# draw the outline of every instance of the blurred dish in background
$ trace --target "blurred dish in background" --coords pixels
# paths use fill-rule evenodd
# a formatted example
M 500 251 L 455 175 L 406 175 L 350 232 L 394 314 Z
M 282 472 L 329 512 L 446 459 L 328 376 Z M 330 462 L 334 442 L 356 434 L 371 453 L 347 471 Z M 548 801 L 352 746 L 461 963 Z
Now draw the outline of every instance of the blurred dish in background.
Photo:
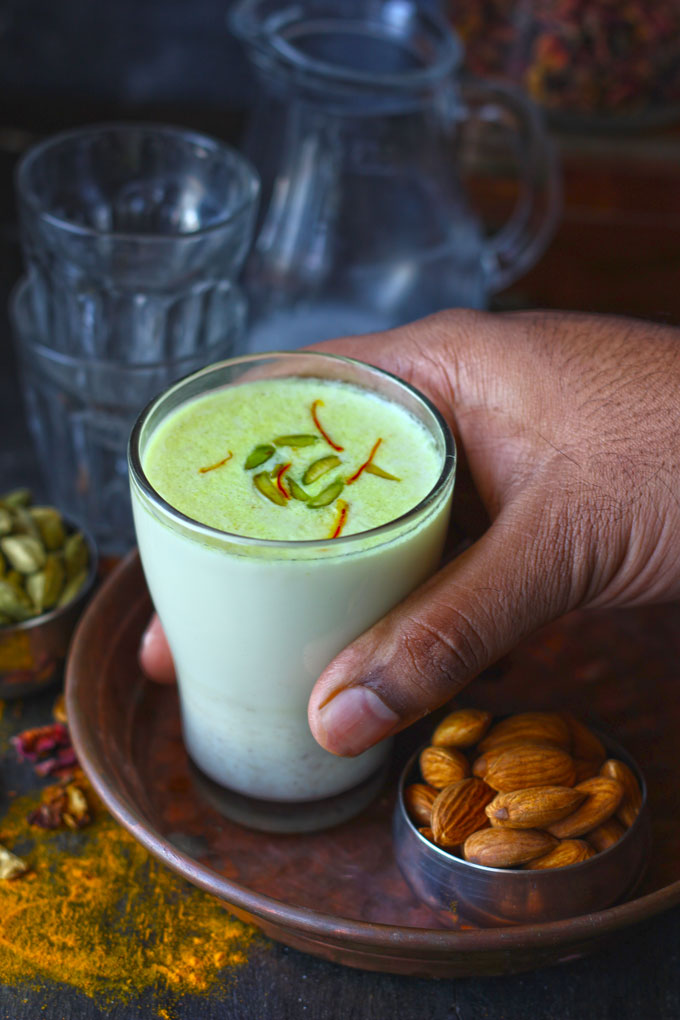
M 556 126 L 580 128 L 629 128 L 649 126 L 680 120 L 680 5 L 677 0 L 528 0 L 449 0 L 449 17 L 465 44 L 467 67 L 476 75 L 501 76 L 524 87 L 530 97 L 547 109 Z

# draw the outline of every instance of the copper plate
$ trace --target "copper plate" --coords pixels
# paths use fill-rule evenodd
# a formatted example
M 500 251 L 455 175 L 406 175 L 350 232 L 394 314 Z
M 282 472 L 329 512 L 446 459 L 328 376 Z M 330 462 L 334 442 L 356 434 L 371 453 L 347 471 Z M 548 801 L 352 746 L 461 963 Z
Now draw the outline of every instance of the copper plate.
M 68 713 L 79 758 L 109 810 L 147 849 L 188 880 L 224 901 L 236 915 L 252 922 L 277 941 L 336 962 L 372 970 L 431 977 L 452 977 L 511 973 L 573 959 L 596 949 L 618 932 L 680 903 L 680 759 L 677 754 L 680 706 L 677 694 L 677 665 L 680 649 L 679 606 L 626 612 L 572 615 L 523 645 L 501 669 L 478 680 L 469 691 L 469 700 L 498 713 L 529 708 L 566 708 L 593 719 L 622 742 L 644 769 L 649 783 L 654 845 L 645 883 L 632 900 L 606 910 L 558 922 L 513 927 L 446 929 L 414 898 L 398 871 L 391 852 L 390 827 L 396 782 L 393 778 L 374 806 L 353 821 L 325 832 L 292 836 L 256 833 L 223 819 L 195 788 L 181 741 L 177 696 L 173 688 L 148 683 L 139 673 L 136 655 L 139 638 L 151 609 L 138 557 L 134 553 L 118 567 L 96 596 L 77 629 L 67 668 Z M 402 757 L 423 738 L 423 729 L 402 738 Z

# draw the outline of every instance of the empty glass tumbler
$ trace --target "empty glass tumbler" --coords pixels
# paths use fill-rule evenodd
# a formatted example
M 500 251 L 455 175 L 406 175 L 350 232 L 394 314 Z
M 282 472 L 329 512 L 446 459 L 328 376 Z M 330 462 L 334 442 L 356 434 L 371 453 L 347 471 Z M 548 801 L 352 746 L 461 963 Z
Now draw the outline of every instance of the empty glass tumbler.
M 56 135 L 32 148 L 20 162 L 16 176 L 23 250 L 32 285 L 30 298 L 37 327 L 44 343 L 64 353 L 138 363 L 159 362 L 215 348 L 230 331 L 227 315 L 233 305 L 233 280 L 239 272 L 251 242 L 259 188 L 258 177 L 248 162 L 230 147 L 209 137 L 175 127 L 140 124 L 113 124 L 89 127 Z
M 126 465 L 127 440 L 132 423 L 145 404 L 170 383 L 206 364 L 239 354 L 244 345 L 245 300 L 235 281 L 251 243 L 260 180 L 248 161 L 218 140 L 178 128 L 143 124 L 109 124 L 55 135 L 30 150 L 18 166 L 17 181 L 22 241 L 29 279 L 13 294 L 11 310 L 29 416 L 49 499 L 86 524 L 104 552 L 121 553 L 134 542 Z
M 30 430 L 41 466 L 48 500 L 72 517 L 86 524 L 103 554 L 121 555 L 134 545 L 134 538 L 126 458 L 127 443 L 131 429 L 141 409 L 157 394 L 177 380 L 223 357 L 225 351 L 239 351 L 243 344 L 245 321 L 245 301 L 233 284 L 228 305 L 228 289 L 223 290 L 222 300 L 224 320 L 219 343 L 189 354 L 151 362 L 130 362 L 62 352 L 45 343 L 34 313 L 36 301 L 31 281 L 22 281 L 11 295 L 10 312 Z

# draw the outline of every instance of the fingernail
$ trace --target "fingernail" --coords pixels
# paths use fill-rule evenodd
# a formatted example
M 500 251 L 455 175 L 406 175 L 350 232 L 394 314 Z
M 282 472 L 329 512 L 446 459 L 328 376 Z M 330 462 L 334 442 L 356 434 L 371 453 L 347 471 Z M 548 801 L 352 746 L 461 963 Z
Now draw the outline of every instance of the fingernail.
M 389 734 L 400 719 L 373 691 L 362 686 L 353 686 L 342 690 L 320 710 L 317 719 L 318 734 L 324 747 L 335 754 L 347 756 L 355 756 L 370 747 Z

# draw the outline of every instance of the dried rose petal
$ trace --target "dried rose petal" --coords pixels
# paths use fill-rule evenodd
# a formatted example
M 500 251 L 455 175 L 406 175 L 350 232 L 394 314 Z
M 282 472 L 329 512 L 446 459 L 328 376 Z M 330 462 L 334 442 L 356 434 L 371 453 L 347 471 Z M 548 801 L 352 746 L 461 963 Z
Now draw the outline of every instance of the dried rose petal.
M 35 773 L 43 777 L 49 775 L 68 771 L 77 765 L 77 759 L 73 747 L 65 747 L 59 749 L 54 757 L 46 759 L 35 765 Z
M 16 750 L 20 760 L 36 761 L 62 747 L 70 747 L 70 739 L 67 728 L 63 723 L 55 723 L 40 727 L 28 729 L 11 738 L 11 742 Z

